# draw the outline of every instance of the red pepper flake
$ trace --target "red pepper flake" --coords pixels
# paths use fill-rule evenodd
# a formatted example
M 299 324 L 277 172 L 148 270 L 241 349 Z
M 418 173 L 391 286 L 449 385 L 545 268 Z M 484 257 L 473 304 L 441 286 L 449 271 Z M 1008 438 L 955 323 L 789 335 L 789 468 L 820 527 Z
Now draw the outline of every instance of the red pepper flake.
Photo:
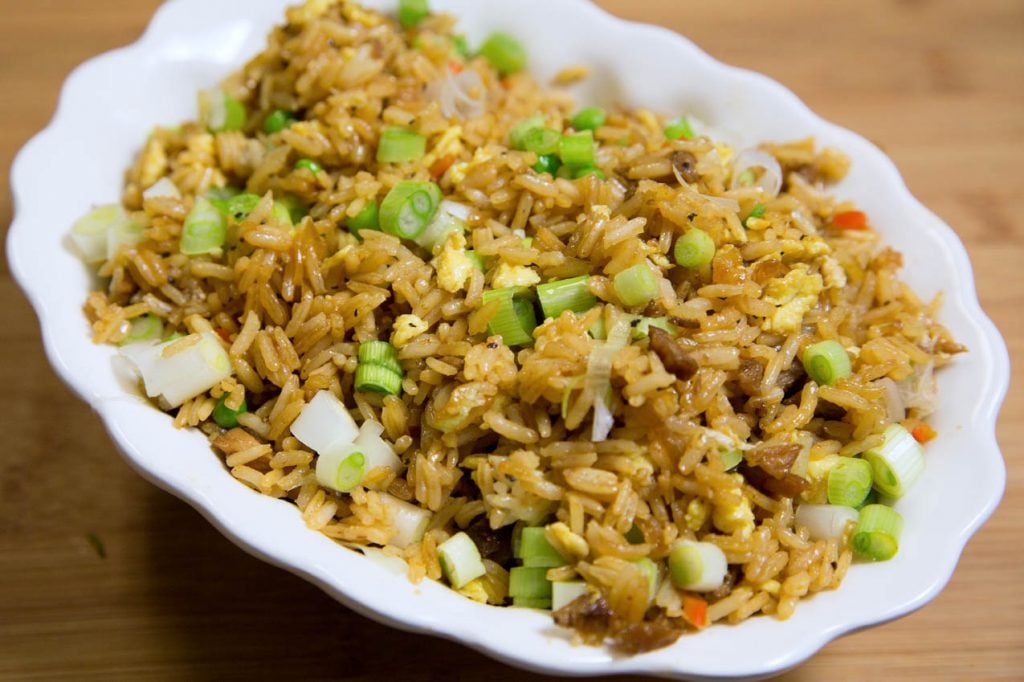
M 226 343 L 231 343 L 231 332 L 227 328 L 221 327 L 216 327 L 215 331 L 223 340 Z
M 452 165 L 455 159 L 453 155 L 445 155 L 434 162 L 430 167 L 429 172 L 434 179 L 440 178 Z
M 835 227 L 842 229 L 855 230 L 864 230 L 868 229 L 867 215 L 861 211 L 852 210 L 838 213 L 833 216 L 832 223 Z
M 697 628 L 703 628 L 707 626 L 707 610 L 708 604 L 703 598 L 687 595 L 683 595 L 683 614 L 685 619 Z
M 921 423 L 914 428 L 911 432 L 916 441 L 922 444 L 926 443 L 934 439 L 938 435 L 936 431 L 927 424 Z
M 458 61 L 454 60 L 449 60 L 448 65 L 449 69 L 453 75 L 457 75 L 463 71 L 464 67 L 462 63 Z

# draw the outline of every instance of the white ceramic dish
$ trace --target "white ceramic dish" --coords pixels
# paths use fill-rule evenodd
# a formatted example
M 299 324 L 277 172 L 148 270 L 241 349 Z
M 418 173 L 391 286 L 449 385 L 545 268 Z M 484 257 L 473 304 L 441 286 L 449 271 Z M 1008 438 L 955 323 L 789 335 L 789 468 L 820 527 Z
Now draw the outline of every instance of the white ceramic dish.
M 941 407 L 932 420 L 942 437 L 929 446 L 927 474 L 897 506 L 907 522 L 903 547 L 894 561 L 853 567 L 842 588 L 804 602 L 788 622 L 758 617 L 737 627 L 717 626 L 662 650 L 630 658 L 612 656 L 607 649 L 575 646 L 539 612 L 481 606 L 429 581 L 418 585 L 304 527 L 294 506 L 258 495 L 231 478 L 199 433 L 173 430 L 169 418 L 144 402 L 112 371 L 112 348 L 91 345 L 80 305 L 94 280 L 63 242 L 68 226 L 92 205 L 117 200 L 124 170 L 151 127 L 194 117 L 195 91 L 215 83 L 261 48 L 267 29 L 282 17 L 286 0 L 173 0 L 159 10 L 141 41 L 86 62 L 67 79 L 54 120 L 21 151 L 11 172 L 17 215 L 8 237 L 9 263 L 40 317 L 47 354 L 58 373 L 100 416 L 130 463 L 145 477 L 195 506 L 228 537 L 253 554 L 307 578 L 356 611 L 396 627 L 448 637 L 515 665 L 569 675 L 636 673 L 700 679 L 763 676 L 797 665 L 838 635 L 904 615 L 931 600 L 948 581 L 965 543 L 996 507 L 1004 488 L 1005 468 L 994 435 L 994 422 L 1009 381 L 1008 358 L 1001 336 L 979 307 L 968 257 L 953 231 L 912 197 L 892 163 L 865 139 L 820 119 L 780 85 L 761 76 L 720 64 L 683 38 L 663 29 L 620 21 L 581 0 L 523 0 L 502 3 L 432 0 L 432 6 L 460 15 L 460 27 L 476 40 L 499 27 L 524 39 L 534 72 L 544 79 L 568 64 L 587 63 L 595 72 L 579 94 L 582 101 L 639 105 L 666 112 L 690 112 L 741 144 L 812 136 L 851 155 L 854 169 L 836 192 L 857 202 L 906 258 L 905 277 L 925 298 L 946 291 L 942 319 L 971 350 L 940 374 Z M 668 63 L 680 65 L 669 84 L 660 75 Z

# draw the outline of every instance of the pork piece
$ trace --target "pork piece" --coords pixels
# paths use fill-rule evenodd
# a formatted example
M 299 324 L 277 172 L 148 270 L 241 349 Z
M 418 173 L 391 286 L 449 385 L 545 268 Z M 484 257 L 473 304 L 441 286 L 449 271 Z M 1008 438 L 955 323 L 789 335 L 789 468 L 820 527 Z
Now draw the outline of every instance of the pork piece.
M 602 643 L 608 635 L 612 624 L 612 612 L 608 604 L 602 596 L 596 594 L 588 593 L 581 596 L 552 613 L 555 624 L 560 626 L 573 629 L 586 644 L 597 645 Z
M 212 445 L 226 455 L 230 455 L 260 445 L 260 441 L 243 429 L 235 427 L 219 435 L 212 440 Z
M 631 623 L 616 631 L 612 637 L 612 645 L 618 650 L 631 655 L 651 651 L 671 645 L 682 635 L 683 630 L 675 626 L 663 615 L 653 620 Z
M 697 164 L 697 159 L 692 153 L 684 151 L 675 151 L 670 155 L 669 159 L 674 169 L 682 179 L 691 184 L 700 180 L 700 176 L 696 170 Z
M 669 333 L 662 329 L 652 325 L 649 329 L 650 348 L 657 354 L 666 370 L 677 376 L 680 380 L 686 380 L 692 377 L 699 367 L 695 359 L 681 347 Z

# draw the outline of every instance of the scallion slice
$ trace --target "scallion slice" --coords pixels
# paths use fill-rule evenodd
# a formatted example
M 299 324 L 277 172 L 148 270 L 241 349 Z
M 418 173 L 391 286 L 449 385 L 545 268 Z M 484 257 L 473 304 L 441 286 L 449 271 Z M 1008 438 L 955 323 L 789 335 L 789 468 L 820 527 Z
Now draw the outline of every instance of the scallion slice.
M 430 522 L 432 515 L 430 511 L 395 497 L 387 493 L 379 493 L 379 498 L 383 506 L 388 510 L 390 524 L 396 531 L 389 541 L 390 545 L 403 549 L 421 540 Z
M 297 160 L 294 166 L 296 170 L 300 170 L 304 169 L 315 175 L 323 169 L 318 163 L 311 159 L 305 158 Z
M 399 4 L 397 17 L 401 26 L 406 29 L 413 28 L 423 21 L 430 13 L 427 0 L 400 0 Z
M 545 318 L 557 318 L 563 311 L 568 310 L 575 312 L 585 312 L 597 304 L 597 299 L 589 290 L 588 285 L 590 277 L 586 275 L 536 285 L 537 295 Z
M 379 206 L 376 200 L 370 200 L 361 211 L 354 216 L 348 217 L 345 222 L 346 226 L 351 233 L 358 237 L 361 230 L 380 230 L 379 215 Z
M 625 269 L 616 274 L 613 279 L 613 287 L 617 295 L 625 306 L 638 306 L 645 305 L 659 296 L 659 286 L 658 277 L 647 263 L 643 262 Z
M 480 47 L 478 53 L 482 56 L 503 76 L 517 72 L 523 69 L 527 62 L 527 55 L 525 50 L 516 38 L 506 33 L 497 32 L 490 35 Z
M 648 603 L 653 602 L 656 593 L 659 585 L 659 571 L 657 566 L 649 557 L 644 557 L 633 562 L 640 570 L 648 580 Z
M 534 310 L 530 301 L 516 296 L 519 290 L 514 287 L 487 291 L 483 292 L 483 301 L 485 305 L 495 300 L 499 301 L 497 310 L 488 323 L 488 330 L 491 335 L 501 336 L 504 343 L 509 346 L 530 344 L 533 340 L 532 333 L 537 324 Z
M 221 212 L 205 197 L 198 197 L 183 224 L 180 246 L 181 253 L 191 256 L 205 254 L 219 254 L 225 242 L 227 234 L 227 225 Z
M 753 218 L 762 218 L 766 211 L 765 205 L 761 203 L 757 203 L 753 208 L 749 214 L 743 219 L 742 223 L 745 228 L 747 225 L 747 221 Z
M 798 526 L 806 527 L 812 540 L 822 540 L 841 539 L 846 531 L 848 525 L 856 523 L 859 517 L 858 511 L 850 507 L 834 505 L 826 505 L 802 503 L 797 509 L 795 515 L 795 521 Z
M 215 423 L 222 428 L 228 429 L 233 428 L 238 426 L 238 416 L 243 413 L 247 412 L 247 405 L 244 398 L 237 409 L 233 409 L 224 404 L 229 394 L 224 394 L 218 401 L 212 413 L 212 417 Z
M 727 560 L 723 551 L 714 543 L 683 540 L 675 545 L 669 555 L 669 572 L 673 584 L 682 589 L 698 592 L 713 591 L 722 585 L 728 568 Z
M 593 133 L 588 129 L 577 133 L 562 135 L 559 144 L 559 155 L 563 163 L 572 169 L 594 167 L 595 155 Z
M 529 567 L 521 566 L 511 568 L 509 572 L 509 595 L 513 597 L 521 597 L 531 599 L 550 599 L 552 595 L 552 583 L 546 577 L 548 568 L 542 567 Z
M 465 233 L 467 222 L 472 212 L 472 208 L 468 205 L 449 200 L 443 200 L 439 203 L 436 213 L 423 232 L 413 240 L 420 246 L 432 253 L 436 246 L 444 244 L 450 234 L 454 232 Z
M 847 377 L 852 373 L 850 358 L 846 350 L 838 341 L 830 339 L 806 346 L 801 356 L 803 366 L 809 377 L 820 385 L 829 385 L 840 379 Z
M 413 239 L 420 236 L 434 217 L 442 197 L 441 189 L 436 183 L 404 180 L 397 183 L 386 196 L 380 205 L 379 219 L 382 230 L 400 238 Z
M 743 460 L 743 455 L 741 450 L 737 449 L 733 449 L 729 450 L 719 450 L 719 458 L 725 471 L 730 471 L 736 468 Z
M 552 608 L 552 599 L 544 598 L 532 598 L 516 596 L 512 598 L 512 606 L 518 608 L 528 608 L 542 610 L 548 610 Z
M 561 162 L 557 154 L 543 154 L 538 157 L 538 161 L 532 166 L 533 170 L 538 173 L 548 173 L 554 177 L 561 166 Z
M 277 133 L 287 128 L 296 120 L 296 116 L 290 112 L 281 109 L 271 112 L 264 120 L 264 130 L 269 134 Z
M 525 142 L 526 136 L 530 131 L 544 126 L 544 118 L 539 115 L 533 115 L 520 121 L 509 130 L 508 137 L 509 146 L 514 149 L 519 150 L 525 150 Z
M 108 234 L 117 226 L 130 223 L 129 215 L 120 204 L 110 204 L 94 208 L 75 222 L 71 230 L 70 237 L 78 249 L 83 260 L 87 263 L 97 263 L 108 259 Z
M 358 350 L 358 364 L 376 365 L 381 366 L 401 376 L 404 372 L 400 363 L 397 349 L 390 342 L 378 340 L 372 340 L 361 343 Z
M 841 457 L 839 462 L 829 471 L 827 479 L 827 497 L 830 504 L 851 507 L 859 507 L 867 497 L 872 487 L 872 465 L 864 459 L 848 457 Z
M 219 132 L 240 130 L 245 126 L 247 115 L 244 105 L 239 101 L 221 90 L 215 89 L 199 92 L 199 117 L 209 131 L 215 133 Z
M 355 390 L 361 392 L 372 392 L 391 395 L 397 395 L 401 392 L 402 378 L 399 374 L 384 366 L 376 365 L 359 364 L 356 370 L 354 386 Z
M 585 581 L 565 581 L 552 583 L 552 590 L 551 609 L 557 610 L 589 592 L 589 589 Z
M 631 338 L 635 340 L 643 339 L 648 337 L 650 332 L 650 327 L 657 327 L 669 333 L 674 336 L 678 335 L 679 331 L 675 326 L 669 322 L 667 317 L 662 316 L 656 317 L 645 317 L 641 316 L 636 318 L 631 323 Z
M 120 343 L 120 346 L 143 341 L 156 340 L 160 340 L 163 334 L 163 322 L 158 316 L 151 314 L 146 314 L 132 320 L 129 333 Z
M 250 193 L 242 193 L 226 198 L 210 198 L 210 202 L 225 215 L 233 217 L 237 221 L 241 221 L 252 212 L 261 200 L 261 196 Z
M 903 525 L 903 520 L 899 513 L 887 506 L 878 504 L 870 504 L 861 509 L 858 521 L 852 536 L 852 546 L 858 556 L 875 561 L 891 559 L 897 553 Z
M 291 424 L 290 431 L 301 443 L 321 454 L 328 451 L 332 446 L 354 442 L 359 434 L 359 430 L 354 420 L 341 400 L 328 390 L 321 390 L 304 406 L 299 415 Z
M 594 130 L 603 126 L 607 118 L 607 114 L 605 110 L 599 107 L 593 106 L 582 108 L 570 121 L 573 128 L 578 131 L 587 130 Z
M 922 447 L 902 425 L 895 423 L 889 425 L 883 433 L 883 445 L 867 450 L 861 457 L 871 464 L 874 487 L 881 493 L 895 499 L 901 498 L 922 473 L 925 467 Z
M 688 120 L 685 116 L 681 116 L 668 122 L 664 129 L 665 137 L 670 140 L 685 139 L 692 139 L 694 136 L 694 132 Z
M 674 259 L 678 265 L 688 268 L 699 268 L 708 265 L 712 260 L 716 252 L 715 242 L 711 236 L 702 230 L 694 228 L 689 230 L 678 238 L 673 251 Z
M 524 133 L 522 137 L 521 144 L 524 150 L 533 152 L 539 155 L 553 154 L 558 151 L 561 138 L 561 134 L 553 129 L 542 127 L 534 127 Z
M 485 570 L 480 553 L 472 539 L 464 532 L 458 532 L 442 543 L 437 548 L 438 557 L 445 577 L 454 588 L 458 589 L 464 586 L 469 582 L 485 574 Z
M 567 563 L 565 557 L 555 549 L 547 539 L 544 527 L 526 527 L 522 528 L 515 556 L 522 560 L 524 566 L 533 567 L 553 567 L 562 566 Z
M 416 160 L 424 155 L 426 148 L 426 138 L 409 129 L 393 126 L 383 128 L 381 133 L 376 156 L 377 161 L 383 163 L 398 163 Z

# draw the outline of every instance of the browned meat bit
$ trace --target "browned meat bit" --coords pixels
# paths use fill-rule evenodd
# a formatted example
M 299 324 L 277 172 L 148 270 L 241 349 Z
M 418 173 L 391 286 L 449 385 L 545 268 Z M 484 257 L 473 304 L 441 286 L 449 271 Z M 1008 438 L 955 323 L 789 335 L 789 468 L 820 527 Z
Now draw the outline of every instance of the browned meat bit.
M 496 530 L 491 528 L 490 524 L 486 517 L 479 517 L 464 530 L 475 543 L 480 552 L 481 556 L 504 566 L 512 563 L 511 536 L 512 526 L 506 526 Z
M 674 151 L 669 158 L 671 163 L 675 171 L 688 183 L 694 183 L 700 180 L 700 176 L 697 172 L 696 168 L 697 164 L 697 159 L 692 153 L 685 151 Z
M 219 435 L 212 440 L 212 445 L 226 455 L 228 455 L 238 452 L 260 445 L 260 441 L 243 429 L 241 428 L 234 428 Z
M 628 654 L 636 654 L 654 650 L 671 645 L 682 635 L 683 631 L 680 627 L 674 625 L 666 618 L 662 616 L 654 620 L 628 624 L 613 634 L 612 645 L 617 649 Z
M 783 390 L 783 392 L 788 394 L 791 387 L 798 382 L 803 385 L 802 379 L 806 379 L 806 373 L 801 363 L 794 363 L 791 367 L 779 373 L 776 385 Z
M 746 453 L 746 460 L 749 465 L 760 468 L 776 479 L 782 479 L 788 474 L 793 464 L 799 455 L 802 447 L 797 444 L 778 444 L 774 445 L 762 444 Z
M 725 574 L 722 585 L 717 588 L 713 591 L 703 595 L 712 603 L 728 596 L 731 592 L 739 577 L 738 575 L 740 568 L 735 565 L 731 565 Z
M 676 327 L 683 329 L 700 329 L 701 325 L 699 321 L 695 320 L 677 317 L 674 316 L 669 318 L 669 322 Z
M 742 255 L 736 247 L 727 243 L 717 250 L 712 261 L 712 282 L 716 284 L 739 284 L 745 282 L 748 275 L 747 270 L 744 266 Z
M 666 370 L 675 375 L 682 380 L 687 380 L 695 374 L 699 366 L 696 360 L 680 346 L 670 334 L 662 329 L 652 325 L 649 329 L 650 348 L 657 354 Z
M 756 488 L 776 497 L 795 498 L 810 487 L 809 482 L 804 478 L 788 472 L 781 478 L 774 478 L 762 468 L 745 465 L 741 471 L 748 483 Z
M 751 267 L 752 277 L 758 284 L 763 285 L 771 279 L 783 276 L 789 271 L 788 266 L 778 259 L 767 259 L 756 263 Z
M 762 379 L 764 371 L 764 365 L 758 361 L 750 358 L 746 358 L 741 361 L 738 371 L 739 378 L 738 381 L 740 388 L 745 394 L 752 396 L 760 395 L 760 383 Z
M 557 625 L 575 630 L 584 642 L 591 645 L 601 644 L 607 636 L 612 623 L 612 613 L 608 604 L 600 594 L 589 593 L 579 597 L 557 610 L 553 612 L 553 619 Z

